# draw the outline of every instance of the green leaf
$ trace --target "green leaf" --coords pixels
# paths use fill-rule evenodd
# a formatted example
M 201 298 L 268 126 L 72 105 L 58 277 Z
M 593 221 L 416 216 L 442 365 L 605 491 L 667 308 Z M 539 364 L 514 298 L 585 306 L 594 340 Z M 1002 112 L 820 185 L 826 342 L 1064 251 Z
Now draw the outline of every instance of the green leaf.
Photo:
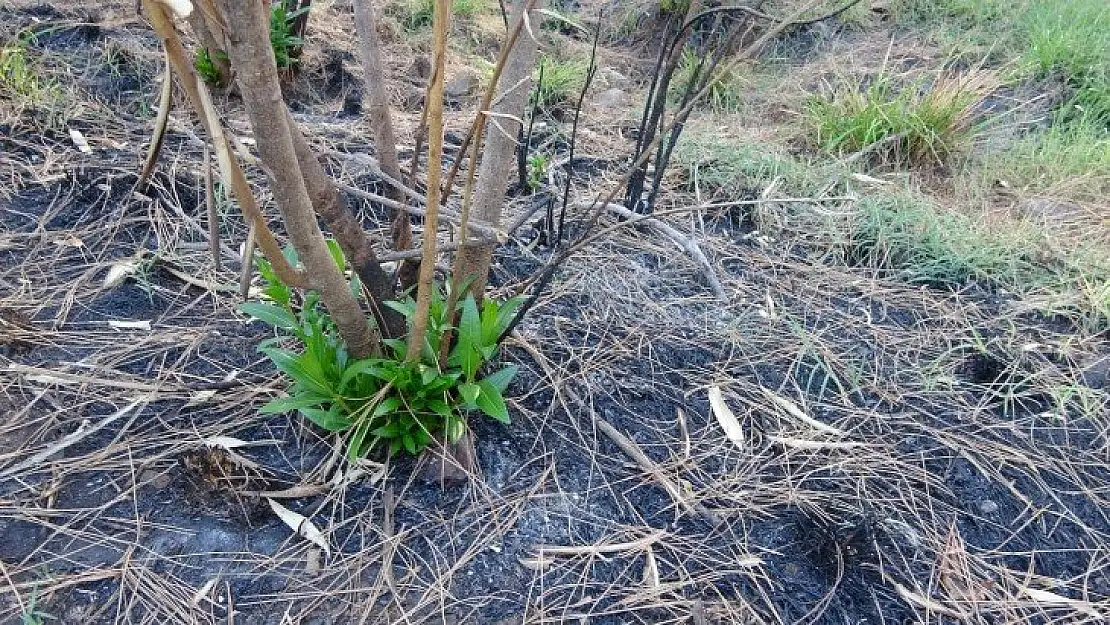
M 401 438 L 402 443 L 406 451 L 414 455 L 417 453 L 417 448 L 416 441 L 412 435 L 405 433 Z
M 353 462 L 363 455 L 366 437 L 369 435 L 369 423 L 365 422 L 358 425 L 348 443 L 347 452 L 348 461 Z
M 395 397 L 387 397 L 380 402 L 375 408 L 372 414 L 372 417 L 376 418 L 396 412 L 402 405 L 401 400 Z
M 346 268 L 345 256 L 338 242 L 333 238 L 327 238 L 326 243 L 329 251 L 338 269 L 342 272 L 344 272 Z
M 472 381 L 482 363 L 481 346 L 481 320 L 473 296 L 468 295 L 463 304 L 457 335 L 457 342 L 448 359 L 450 365 L 459 367 L 463 372 L 467 381 Z
M 381 359 L 364 359 L 350 363 L 343 372 L 340 379 L 339 388 L 340 392 L 344 392 L 351 381 L 355 378 L 362 375 L 368 375 L 378 379 L 384 379 L 383 377 L 386 373 Z
M 486 376 L 483 381 L 488 383 L 502 393 L 506 390 L 511 381 L 515 376 L 519 369 L 518 365 L 508 365 L 503 368 Z
M 296 355 L 289 351 L 270 347 L 258 349 L 268 356 L 278 369 L 308 390 L 321 395 L 330 397 L 334 394 L 326 380 L 322 380 L 311 372 L 305 369 L 300 356 Z
M 278 306 L 257 302 L 247 302 L 239 305 L 238 309 L 242 312 L 275 327 L 286 330 L 295 330 L 298 326 L 297 321 L 293 314 L 287 310 Z
M 383 339 L 383 343 L 392 350 L 394 359 L 398 361 L 404 361 L 407 351 L 407 343 L 402 339 Z
M 527 299 L 526 296 L 521 295 L 509 299 L 500 305 L 497 315 L 496 332 L 497 336 L 491 340 L 486 342 L 487 345 L 496 343 L 501 333 L 505 331 L 514 317 L 516 312 Z
M 463 383 L 458 386 L 460 394 L 465 404 L 472 406 L 474 405 L 481 391 L 479 385 L 475 383 Z
M 445 419 L 450 419 L 455 417 L 454 412 L 449 404 L 445 401 L 441 399 L 434 399 L 427 402 L 427 407 L 437 414 Z
M 509 424 L 510 420 L 505 402 L 502 396 L 501 391 L 486 380 L 483 380 L 477 383 L 481 387 L 481 392 L 477 399 L 476 404 L 482 412 L 505 424 Z
M 373 430 L 373 434 L 383 438 L 389 438 L 391 439 L 396 437 L 401 433 L 398 425 L 396 422 L 392 422 Z
M 333 432 L 341 431 L 350 427 L 352 423 L 347 417 L 339 413 L 339 409 L 334 406 L 326 411 L 315 408 L 300 408 L 301 414 L 320 427 L 328 431 Z
M 260 409 L 260 413 L 265 414 L 276 414 L 294 411 L 303 408 L 320 406 L 330 400 L 326 397 L 308 392 L 303 392 L 291 396 L 275 398 L 266 404 Z
M 400 313 L 407 319 L 411 319 L 415 313 L 415 303 L 411 298 L 407 298 L 404 300 L 391 300 L 384 302 L 384 305 Z

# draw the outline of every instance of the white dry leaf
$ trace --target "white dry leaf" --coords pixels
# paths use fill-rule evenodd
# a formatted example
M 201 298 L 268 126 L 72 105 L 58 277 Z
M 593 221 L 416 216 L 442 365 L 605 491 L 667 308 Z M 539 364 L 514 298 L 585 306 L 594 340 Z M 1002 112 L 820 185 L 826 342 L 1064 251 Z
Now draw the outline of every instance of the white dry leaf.
M 876 186 L 886 186 L 892 184 L 891 181 L 881 179 L 860 173 L 854 173 L 849 177 L 859 182 Z
M 76 236 L 72 235 L 68 235 L 53 241 L 56 246 L 63 247 L 68 247 L 79 248 L 84 246 L 83 240 Z
M 127 329 L 136 330 L 151 330 L 151 322 L 148 320 L 128 321 L 110 320 L 106 322 L 109 327 L 118 330 L 123 330 Z
M 1067 606 L 1100 620 L 1105 617 L 1091 603 L 1084 601 L 1070 598 L 1048 591 L 1042 590 L 1035 588 L 1027 587 L 1022 590 L 1029 598 L 1040 604 L 1058 606 Z
M 76 383 L 75 381 L 69 378 L 54 376 L 47 374 L 32 374 L 25 376 L 27 380 L 35 383 L 48 385 L 53 384 L 63 385 Z
M 530 570 L 537 571 L 542 571 L 551 565 L 556 561 L 552 558 L 540 555 L 532 558 L 519 558 L 518 560 L 522 566 Z
M 192 604 L 195 608 L 200 605 L 201 601 L 207 599 L 209 594 L 220 578 L 216 577 L 205 582 L 192 597 Z
M 729 440 L 736 444 L 739 448 L 744 449 L 745 445 L 745 441 L 743 431 L 739 422 L 734 414 L 725 403 L 721 389 L 717 386 L 710 386 L 708 393 L 711 409 Z
M 819 441 L 771 435 L 767 435 L 767 439 L 772 442 L 780 444 L 784 446 L 799 449 L 814 450 L 829 449 L 851 449 L 862 447 L 863 443 L 851 442 L 827 441 Z
M 92 148 L 82 133 L 76 129 L 69 129 L 69 135 L 76 148 L 81 152 L 85 154 L 92 154 Z
M 762 393 L 771 401 L 791 416 L 812 428 L 832 435 L 843 436 L 845 433 L 841 430 L 832 426 L 828 425 L 809 416 L 794 402 L 766 388 L 761 388 Z
M 213 436 L 203 439 L 203 442 L 206 446 L 216 448 L 221 448 L 229 451 L 238 448 L 248 446 L 248 442 L 234 437 L 224 436 Z
M 115 287 L 122 283 L 127 277 L 135 273 L 139 266 L 133 261 L 125 261 L 111 265 L 103 281 L 102 287 L 106 289 Z
M 208 403 L 213 399 L 217 392 L 215 389 L 204 389 L 193 393 L 186 405 L 186 406 L 191 407 L 201 405 Z
M 193 7 L 190 0 L 159 0 L 160 2 L 171 10 L 176 18 L 181 19 L 189 17 L 193 11 Z
M 267 498 L 270 507 L 281 520 L 297 534 L 317 546 L 324 551 L 325 555 L 330 557 L 330 546 L 327 540 L 317 527 L 306 517 L 287 508 L 273 499 Z
M 643 579 L 643 583 L 650 588 L 656 588 L 660 585 L 660 581 L 658 568 L 653 550 L 650 546 L 646 549 L 645 556 L 645 567 Z

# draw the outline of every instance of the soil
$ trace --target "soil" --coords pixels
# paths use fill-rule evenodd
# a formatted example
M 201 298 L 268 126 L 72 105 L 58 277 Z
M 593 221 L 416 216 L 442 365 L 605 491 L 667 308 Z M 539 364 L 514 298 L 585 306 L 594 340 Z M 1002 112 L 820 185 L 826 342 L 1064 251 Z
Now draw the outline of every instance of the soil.
M 0 194 L 0 622 L 27 622 L 29 602 L 57 623 L 628 623 L 888 623 L 943 622 L 1012 623 L 1092 622 L 1090 614 L 1110 614 L 1107 389 L 1084 378 L 1085 363 L 1106 361 L 1107 337 L 1013 310 L 1007 297 L 983 288 L 925 289 L 869 268 L 814 264 L 809 256 L 753 243 L 751 216 L 735 209 L 708 216 L 700 241 L 730 292 L 730 302 L 714 301 L 698 268 L 651 230 L 628 227 L 571 260 L 502 355 L 522 368 L 509 390 L 513 424 L 472 419 L 480 475 L 452 488 L 420 481 L 413 458 L 371 458 L 361 479 L 333 488 L 335 441 L 293 415 L 260 415 L 256 408 L 282 389 L 282 381 L 255 348 L 272 331 L 235 313 L 236 297 L 203 284 L 234 284 L 235 260 L 214 273 L 202 245 L 205 216 L 198 176 L 200 146 L 173 129 L 152 187 L 134 194 L 161 52 L 144 24 L 45 4 L 0 10 L 6 32 L 60 25 L 32 44 L 43 57 L 123 51 L 114 69 L 81 74 L 75 86 L 92 105 L 69 124 L 95 142 L 93 155 L 73 150 L 65 130 L 14 126 L 3 133 L 4 166 L 65 162 Z M 296 113 L 315 140 L 339 146 L 359 146 L 356 58 L 336 48 L 310 55 L 300 83 L 289 91 Z M 517 290 L 553 253 L 523 233 L 498 249 L 492 284 L 498 294 Z M 294 534 L 260 493 L 309 518 L 327 536 L 328 553 Z M 706 396 L 713 384 L 721 386 L 745 433 L 739 445 L 725 437 Z M 588 156 L 574 165 L 579 185 L 595 184 L 621 170 L 619 157 Z M 657 466 L 646 472 L 596 426 L 600 418 L 633 440 Z M 844 432 L 833 440 L 777 408 L 766 392 L 789 399 L 814 420 Z M 658 476 L 680 483 L 685 497 L 721 517 L 716 525 L 682 507 Z M 241 241 L 244 229 L 232 206 L 222 214 L 225 241 Z M 139 267 L 117 286 L 102 284 L 111 266 L 133 260 Z M 816 55 L 809 32 L 796 35 L 800 58 Z M 280 491 L 324 484 L 312 496 L 282 497 Z M 110 327 L 118 321 L 150 321 L 150 330 Z M 212 442 L 219 435 L 247 443 L 230 449 Z M 808 448 L 795 440 L 832 442 Z

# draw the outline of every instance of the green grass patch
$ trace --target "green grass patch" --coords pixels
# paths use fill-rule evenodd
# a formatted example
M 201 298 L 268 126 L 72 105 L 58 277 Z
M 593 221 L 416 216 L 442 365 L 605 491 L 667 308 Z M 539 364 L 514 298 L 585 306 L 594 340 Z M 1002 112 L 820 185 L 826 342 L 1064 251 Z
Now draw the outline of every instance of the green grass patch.
M 556 106 L 569 102 L 575 102 L 579 95 L 584 84 L 588 65 L 586 61 L 579 59 L 567 59 L 545 54 L 541 56 L 534 76 L 537 81 L 535 95 L 541 108 Z
M 812 163 L 793 156 L 766 142 L 739 141 L 734 137 L 724 137 L 702 129 L 688 129 L 675 147 L 673 163 L 684 170 L 691 187 L 697 183 L 703 191 L 718 192 L 725 198 L 754 189 L 762 189 L 773 182 L 777 182 L 779 190 L 792 195 L 805 196 L 817 192 L 828 177 Z
M 433 21 L 434 6 L 435 0 L 409 0 L 403 7 L 402 25 L 408 30 L 415 31 L 430 27 Z M 457 18 L 469 18 L 487 9 L 491 5 L 485 0 L 452 0 L 452 17 Z
M 989 154 L 982 160 L 981 169 L 992 180 L 1002 180 L 1013 186 L 1027 189 L 1035 192 L 1044 191 L 1066 184 L 1072 188 L 1067 195 L 1081 199 L 1103 202 L 1110 193 L 1110 135 L 1106 128 L 1106 112 L 1093 109 L 1077 110 L 1082 104 L 1075 102 L 1057 113 L 1058 121 L 1045 130 L 1023 137 L 1000 152 Z
M 17 44 L 0 48 L 0 93 L 10 98 L 20 97 L 25 98 L 34 98 L 42 89 L 41 82 L 28 61 L 26 50 L 23 45 Z
M 898 88 L 889 76 L 880 75 L 868 84 L 858 81 L 843 82 L 824 93 L 811 98 L 804 109 L 813 141 L 822 150 L 835 155 L 852 154 L 866 149 L 882 161 L 906 164 L 941 163 L 967 145 L 973 135 L 972 116 L 973 108 L 995 85 L 986 73 L 970 72 L 962 76 L 940 75 L 929 84 L 912 84 Z
M 908 280 L 938 286 L 956 286 L 975 281 L 1038 298 L 1046 312 L 1079 318 L 1085 326 L 1096 331 L 1110 326 L 1110 267 L 1097 246 L 1074 245 L 1065 250 L 1054 248 L 1036 226 L 1008 220 L 991 226 L 967 214 L 944 209 L 920 196 L 904 193 L 864 197 L 858 204 L 858 213 L 849 238 L 847 258 L 857 264 L 895 271 Z
M 1106 83 L 1110 80 L 1110 4 L 1104 0 L 1037 0 L 1030 3 L 1018 22 L 1025 41 L 1024 58 L 1040 76 L 1059 71 L 1075 85 Z
M 743 87 L 740 75 L 735 71 L 727 71 L 711 85 L 708 92 L 704 97 L 702 105 L 716 112 L 736 112 L 742 104 Z M 677 103 L 681 100 L 701 60 L 694 50 L 687 48 L 683 52 L 680 62 L 671 79 L 671 99 Z M 707 66 L 702 68 L 702 72 L 709 70 Z

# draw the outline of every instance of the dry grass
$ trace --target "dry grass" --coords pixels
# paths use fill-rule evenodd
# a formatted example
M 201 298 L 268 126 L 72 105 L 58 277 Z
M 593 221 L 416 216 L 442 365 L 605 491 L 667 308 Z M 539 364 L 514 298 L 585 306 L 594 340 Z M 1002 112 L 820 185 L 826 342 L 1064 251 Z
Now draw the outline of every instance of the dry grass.
M 67 623 L 215 623 L 252 621 L 419 622 L 519 622 L 768 623 L 841 622 L 846 615 L 979 623 L 1098 622 L 1110 612 L 1109 394 L 1092 384 L 1092 364 L 1107 355 L 1106 337 L 1029 316 L 1024 303 L 965 289 L 925 289 L 871 268 L 797 253 L 822 242 L 798 214 L 846 215 L 859 209 L 851 200 L 820 199 L 821 185 L 798 187 L 817 203 L 775 201 L 792 193 L 789 166 L 768 158 L 750 179 L 759 181 L 758 215 L 774 241 L 743 236 L 751 205 L 698 208 L 687 193 L 673 191 L 659 211 L 710 256 L 730 298 L 713 299 L 694 263 L 650 231 L 624 227 L 571 260 L 508 350 L 525 371 L 511 389 L 514 428 L 480 427 L 478 451 L 483 475 L 446 492 L 418 481 L 410 463 L 368 464 L 354 481 L 333 483 L 335 444 L 295 418 L 257 416 L 257 407 L 276 392 L 274 373 L 253 349 L 264 332 L 239 320 L 231 292 L 243 227 L 230 210 L 224 221 L 226 270 L 214 272 L 206 250 L 198 144 L 179 120 L 151 190 L 131 193 L 149 120 L 91 104 L 67 120 L 83 129 L 96 152 L 82 155 L 64 135 L 13 134 L 15 149 L 0 153 L 0 314 L 0 621 L 17 620 L 34 608 Z M 360 121 L 338 119 L 324 102 L 299 117 L 322 150 L 364 151 Z M 280 501 L 312 519 L 330 541 L 330 558 L 278 522 L 253 492 L 295 488 L 317 494 Z M 498 257 L 499 292 L 510 292 L 549 252 L 520 240 Z M 744 431 L 742 446 L 726 439 L 705 400 L 709 385 L 719 385 Z M 657 467 L 646 472 L 604 435 L 601 418 L 633 440 Z M 335 158 L 337 178 L 364 189 L 372 179 L 353 159 Z M 615 148 L 612 127 L 601 118 L 587 123 L 595 154 Z M 581 199 L 614 182 L 618 172 L 599 170 L 578 181 Z M 135 257 L 137 270 L 121 287 L 102 287 L 108 268 Z M 769 398 L 770 391 L 842 435 L 816 430 Z M 251 442 L 230 454 L 206 449 L 216 435 Z M 697 503 L 724 520 L 713 528 L 685 510 Z M 147 35 L 134 53 L 158 67 L 156 43 Z M 108 39 L 145 32 L 135 24 L 106 31 Z M 108 321 L 150 321 L 150 330 L 111 327 Z M 661 477 L 684 488 L 680 498 L 661 487 Z

